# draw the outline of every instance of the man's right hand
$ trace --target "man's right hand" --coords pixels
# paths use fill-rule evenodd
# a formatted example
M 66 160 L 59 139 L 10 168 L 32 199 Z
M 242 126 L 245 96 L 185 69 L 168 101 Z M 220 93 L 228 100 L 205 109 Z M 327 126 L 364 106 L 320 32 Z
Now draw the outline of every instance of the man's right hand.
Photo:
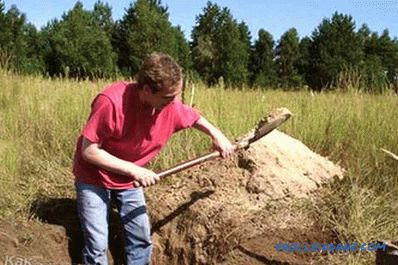
M 132 173 L 134 180 L 134 185 L 135 187 L 140 186 L 147 187 L 153 185 L 155 185 L 160 179 L 158 175 L 154 172 L 145 168 L 141 167 L 137 168 L 136 167 L 133 173 L 132 171 Z

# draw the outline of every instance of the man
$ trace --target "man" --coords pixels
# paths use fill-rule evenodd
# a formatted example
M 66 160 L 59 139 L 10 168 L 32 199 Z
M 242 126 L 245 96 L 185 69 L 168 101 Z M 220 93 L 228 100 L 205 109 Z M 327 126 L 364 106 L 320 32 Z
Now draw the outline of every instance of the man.
M 185 128 L 194 127 L 207 134 L 212 138 L 215 149 L 219 151 L 223 157 L 228 157 L 233 151 L 233 146 L 227 138 L 215 127 L 193 109 L 183 104 L 177 97 L 181 92 L 183 84 L 182 71 L 178 64 L 169 56 L 163 54 L 155 53 L 147 58 L 138 74 L 136 83 L 129 83 L 120 82 L 110 85 L 94 99 L 90 116 L 78 140 L 75 154 L 73 171 L 76 178 L 76 186 L 79 217 L 84 235 L 85 245 L 83 252 L 83 263 L 92 265 L 96 264 L 103 265 L 107 264 L 108 233 L 108 217 L 111 194 L 115 197 L 122 223 L 124 228 L 126 261 L 128 265 L 149 264 L 152 250 L 152 244 L 150 236 L 150 222 L 147 214 L 143 188 L 157 183 L 159 179 L 156 173 L 144 167 L 152 158 L 156 156 L 169 139 L 173 133 Z

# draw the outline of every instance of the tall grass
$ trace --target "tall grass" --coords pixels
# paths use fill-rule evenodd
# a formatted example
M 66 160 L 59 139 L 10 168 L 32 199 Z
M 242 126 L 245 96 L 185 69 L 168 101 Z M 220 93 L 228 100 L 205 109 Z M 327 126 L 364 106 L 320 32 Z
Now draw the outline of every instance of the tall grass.
M 350 91 L 346 92 L 312 93 L 306 92 L 286 92 L 273 90 L 225 89 L 221 86 L 207 88 L 196 84 L 194 94 L 189 84 L 184 96 L 188 103 L 192 97 L 194 106 L 209 120 L 221 129 L 232 140 L 253 128 L 257 121 L 275 107 L 287 107 L 294 113 L 294 117 L 282 127 L 283 131 L 307 144 L 311 149 L 326 156 L 347 169 L 347 177 L 324 188 L 321 200 L 314 201 L 310 212 L 323 226 L 335 231 L 341 240 L 365 242 L 377 239 L 392 239 L 398 235 L 398 205 L 396 201 L 398 194 L 398 162 L 387 157 L 380 151 L 381 147 L 398 154 L 398 123 L 397 114 L 398 98 L 396 94 L 372 95 Z M 73 177 L 70 172 L 75 143 L 81 129 L 88 116 L 92 99 L 109 81 L 96 82 L 65 80 L 53 80 L 29 76 L 17 76 L 0 70 L 0 218 L 28 218 L 30 204 L 40 196 L 73 197 Z M 211 147 L 208 138 L 192 129 L 176 134 L 161 155 L 150 166 L 155 169 L 166 168 L 178 162 L 205 152 Z M 371 264 L 372 256 L 333 257 L 329 263 L 354 264 Z

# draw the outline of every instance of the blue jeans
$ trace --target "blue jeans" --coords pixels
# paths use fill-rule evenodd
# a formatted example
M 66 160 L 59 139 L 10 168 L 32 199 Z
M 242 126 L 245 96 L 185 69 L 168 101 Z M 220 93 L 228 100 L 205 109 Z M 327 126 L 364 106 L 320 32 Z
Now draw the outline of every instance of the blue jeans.
M 142 188 L 135 188 L 124 190 L 111 190 L 79 182 L 75 182 L 77 197 L 78 212 L 82 229 L 84 234 L 85 246 L 83 250 L 83 261 L 85 265 L 108 265 L 107 257 L 108 241 L 108 224 L 111 196 L 111 192 L 115 192 L 116 201 L 119 211 L 119 215 L 124 228 L 125 242 L 125 249 L 127 265 L 145 265 L 150 263 L 152 248 L 152 244 L 150 232 L 150 225 L 149 218 L 146 211 L 146 205 L 143 190 Z

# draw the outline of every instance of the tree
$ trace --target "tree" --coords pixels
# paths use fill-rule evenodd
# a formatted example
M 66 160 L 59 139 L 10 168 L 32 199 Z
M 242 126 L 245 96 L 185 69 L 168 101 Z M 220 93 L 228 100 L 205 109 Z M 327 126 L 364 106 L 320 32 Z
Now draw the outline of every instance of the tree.
M 277 71 L 280 85 L 284 87 L 298 87 L 303 84 L 303 80 L 302 76 L 298 73 L 298 66 L 301 55 L 300 54 L 300 50 L 299 39 L 297 31 L 295 28 L 291 28 L 285 33 L 281 37 L 279 43 L 276 48 L 276 57 Z
M 384 30 L 377 42 L 377 50 L 378 54 L 381 58 L 383 66 L 386 70 L 386 75 L 389 81 L 397 88 L 398 82 L 398 44 L 397 40 L 394 41 L 389 35 L 388 30 Z
M 361 48 L 360 39 L 354 30 L 355 28 L 355 23 L 351 16 L 340 14 L 336 12 L 331 19 L 325 19 L 312 34 L 312 40 L 313 40 L 311 49 L 312 53 L 312 58 L 311 63 L 314 68 L 313 76 L 310 80 L 310 86 L 319 89 L 331 85 L 337 78 L 342 71 L 348 69 L 354 69 L 358 68 L 363 58 L 363 52 Z
M 166 53 L 177 59 L 178 62 L 185 68 L 189 67 L 190 63 L 188 44 L 185 40 L 181 28 L 172 26 L 168 19 L 167 9 L 161 5 L 161 1 L 147 0 L 137 0 L 135 3 L 130 5 L 122 19 L 117 24 L 117 28 L 115 36 L 115 42 L 119 57 L 118 64 L 124 74 L 129 75 L 133 75 L 137 73 L 144 58 L 149 54 L 156 51 Z
M 216 44 L 216 48 L 218 51 L 219 56 L 218 67 L 220 67 L 219 72 L 221 73 L 220 77 L 223 77 L 225 83 L 232 85 L 242 85 L 247 83 L 248 75 L 249 47 L 247 47 L 247 37 L 241 35 L 245 33 L 240 30 L 239 25 L 232 17 L 228 10 L 224 8 L 222 16 L 223 18 L 222 28 L 219 32 Z
M 4 2 L 0 0 L 0 33 L 1 31 L 0 38 L 0 52 L 5 53 L 6 49 L 7 46 L 11 39 L 11 34 L 9 28 L 8 21 L 5 12 L 5 6 Z
M 44 48 L 43 39 L 40 31 L 38 31 L 34 25 L 29 23 L 24 25 L 22 29 L 22 33 L 24 37 L 23 44 L 23 55 L 20 61 L 21 66 L 20 70 L 23 72 L 33 74 L 44 74 L 45 72 L 44 52 Z
M 274 49 L 275 43 L 271 34 L 264 29 L 260 29 L 258 33 L 258 38 L 255 42 L 253 48 L 251 56 L 250 71 L 252 75 L 251 83 L 256 86 L 265 87 L 275 86 L 277 83 L 276 66 L 274 60 Z
M 25 17 L 20 14 L 16 6 L 12 6 L 8 12 L 5 12 L 5 6 L 4 2 L 0 1 L 0 54 L 0 66 L 5 67 L 11 67 L 11 63 L 15 60 L 16 47 L 16 43 L 20 35 L 21 27 L 25 21 Z
M 175 42 L 175 46 L 176 54 L 174 54 L 175 58 L 177 58 L 180 65 L 189 73 L 192 69 L 192 59 L 191 57 L 189 44 L 185 38 L 184 34 L 179 25 L 175 27 L 173 27 Z
M 5 11 L 4 3 L 0 1 L 0 67 L 5 67 L 19 72 L 28 73 L 41 73 L 43 70 L 43 65 L 39 34 L 34 26 L 26 22 L 26 18 L 25 14 L 21 13 L 15 5 L 12 5 L 10 9 L 6 12 Z
M 378 54 L 377 47 L 378 37 L 377 33 L 372 33 L 368 26 L 365 24 L 363 24 L 357 33 L 360 40 L 361 46 L 363 50 L 364 54 L 363 62 L 361 67 L 362 83 L 362 89 L 369 91 L 379 91 L 383 90 L 386 86 L 387 80 L 381 58 Z
M 249 30 L 248 25 L 244 22 L 243 21 L 239 23 L 238 26 L 240 33 L 240 39 L 245 43 L 245 47 L 247 52 L 250 53 L 251 47 L 251 34 Z
M 115 72 L 115 63 L 116 55 L 112 50 L 111 42 L 106 33 L 101 27 L 99 21 L 92 12 L 84 10 L 82 3 L 77 2 L 73 9 L 64 14 L 60 21 L 54 20 L 47 25 L 43 32 L 44 35 L 47 40 L 46 53 L 46 61 L 48 72 L 52 75 L 57 75 L 61 74 L 65 76 L 79 77 L 88 77 L 92 78 L 108 76 Z
M 360 39 L 364 55 L 363 63 L 361 69 L 361 73 L 363 77 L 364 88 L 369 91 L 376 92 L 380 92 L 389 87 L 398 88 L 398 49 L 397 40 L 393 40 L 389 35 L 388 30 L 384 30 L 380 36 L 379 36 L 377 32 L 372 32 L 366 24 L 363 24 L 357 33 Z
M 104 31 L 107 35 L 109 39 L 111 38 L 112 34 L 112 32 L 114 29 L 115 24 L 112 17 L 112 8 L 107 3 L 103 3 L 101 0 L 97 0 L 97 2 L 95 2 L 94 7 L 92 14 L 93 20 L 94 18 L 95 23 L 97 23 L 101 30 Z
M 244 78 L 241 82 L 246 84 L 249 83 L 250 79 L 250 71 L 249 69 L 251 57 L 251 34 L 248 27 L 246 23 L 242 21 L 238 25 L 238 26 L 240 33 L 240 40 L 243 44 L 242 57 L 241 56 L 242 63 L 241 61 L 241 66 L 244 67 L 241 71 L 242 71 Z
M 194 69 L 199 73 L 200 77 L 208 83 L 216 83 L 221 74 L 216 72 L 218 71 L 217 67 L 218 57 L 216 45 L 217 28 L 219 27 L 219 18 L 221 11 L 220 6 L 208 3 L 206 7 L 204 8 L 203 13 L 196 17 L 196 24 L 191 34 L 192 40 L 191 47 L 192 53 L 192 57 L 194 64 Z
M 313 71 L 314 73 L 314 68 L 312 64 L 311 65 L 312 53 L 311 49 L 312 45 L 312 39 L 308 37 L 304 37 L 300 42 L 299 46 L 300 52 L 300 57 L 297 62 L 297 66 L 298 72 L 304 79 L 305 80 L 304 84 L 309 84 L 311 81 Z
M 249 48 L 248 41 L 250 37 L 247 27 L 244 23 L 239 24 L 232 16 L 228 8 L 220 8 L 218 5 L 208 2 L 206 7 L 203 9 L 203 13 L 196 17 L 196 24 L 192 32 L 192 41 L 191 46 L 195 70 L 197 71 L 203 80 L 210 84 L 214 84 L 222 77 L 227 84 L 233 84 L 237 85 L 246 83 L 248 76 Z

